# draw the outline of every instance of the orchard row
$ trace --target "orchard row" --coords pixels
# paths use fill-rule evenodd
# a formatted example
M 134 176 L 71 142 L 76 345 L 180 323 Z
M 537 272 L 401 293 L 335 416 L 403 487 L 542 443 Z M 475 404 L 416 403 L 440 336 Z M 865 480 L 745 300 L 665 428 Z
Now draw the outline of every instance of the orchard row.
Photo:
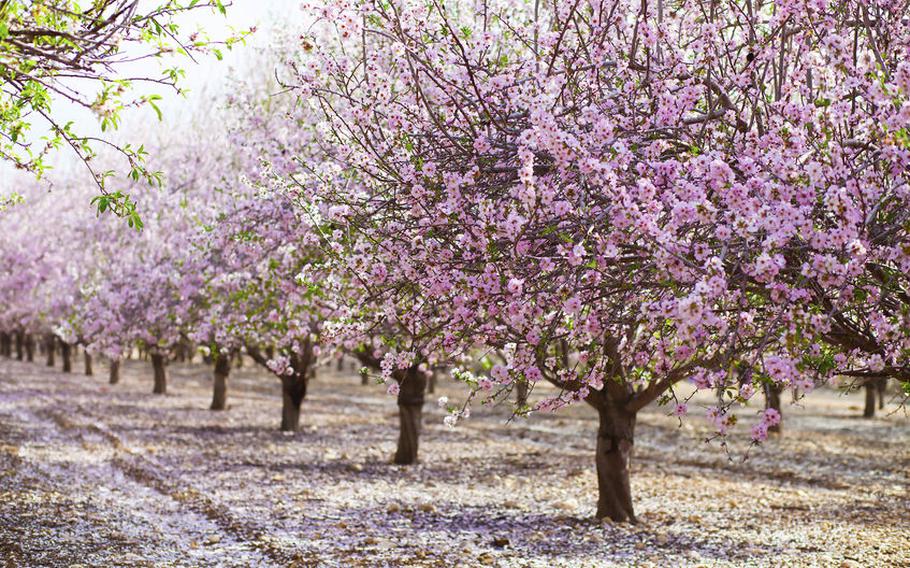
M 707 415 L 720 439 L 741 431 L 758 445 L 780 421 L 779 411 L 749 403 L 759 393 L 803 395 L 839 376 L 873 388 L 888 378 L 910 383 L 910 186 L 910 35 L 904 7 L 894 2 L 753 2 L 747 3 L 598 1 L 535 3 L 511 1 L 362 3 L 339 0 L 303 7 L 313 24 L 279 59 L 280 97 L 249 86 L 225 101 L 229 118 L 157 153 L 167 177 L 163 190 L 134 193 L 145 227 L 137 233 L 111 217 L 95 219 L 80 188 L 38 197 L 11 208 L 0 218 L 2 330 L 18 337 L 51 338 L 116 360 L 140 346 L 156 367 L 156 390 L 164 392 L 164 364 L 182 345 L 197 344 L 211 357 L 222 384 L 234 354 L 242 351 L 281 379 L 284 396 L 283 428 L 295 429 L 313 367 L 323 359 L 351 355 L 398 400 L 401 421 L 398 463 L 414 462 L 428 375 L 445 367 L 466 387 L 463 404 L 449 406 L 447 422 L 454 427 L 477 402 L 513 403 L 520 416 L 587 402 L 600 416 L 596 455 L 599 517 L 635 521 L 628 471 L 637 412 L 658 403 L 684 420 L 693 386 L 717 395 Z M 553 393 L 528 406 L 526 393 L 542 382 L 556 385 Z

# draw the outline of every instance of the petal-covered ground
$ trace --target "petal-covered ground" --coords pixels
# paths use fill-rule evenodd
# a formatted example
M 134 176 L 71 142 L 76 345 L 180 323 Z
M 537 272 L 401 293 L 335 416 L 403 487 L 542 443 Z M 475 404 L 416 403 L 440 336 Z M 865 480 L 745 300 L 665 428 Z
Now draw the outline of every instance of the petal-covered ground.
M 632 485 L 641 522 L 636 526 L 595 523 L 594 413 L 581 406 L 559 414 L 510 421 L 506 409 L 479 408 L 455 429 L 445 427 L 434 396 L 459 397 L 458 385 L 443 383 L 427 405 L 419 466 L 401 467 L 389 464 L 397 434 L 396 402 L 381 387 L 361 385 L 354 372 L 322 368 L 304 405 L 304 428 L 297 434 L 279 433 L 280 401 L 277 379 L 247 366 L 231 375 L 228 412 L 210 412 L 210 369 L 200 364 L 172 365 L 168 396 L 152 396 L 149 365 L 136 360 L 125 363 L 121 385 L 107 386 L 104 365 L 96 364 L 96 376 L 68 375 L 42 365 L 5 360 L 0 363 L 0 557 L 7 566 L 429 566 L 910 566 L 910 419 L 893 405 L 871 420 L 858 418 L 863 397 L 824 390 L 784 409 L 785 435 L 751 451 L 744 462 L 741 448 L 732 449 L 732 459 L 716 444 L 706 444 L 703 419 L 689 418 L 682 427 L 661 408 L 646 409 L 638 424 Z

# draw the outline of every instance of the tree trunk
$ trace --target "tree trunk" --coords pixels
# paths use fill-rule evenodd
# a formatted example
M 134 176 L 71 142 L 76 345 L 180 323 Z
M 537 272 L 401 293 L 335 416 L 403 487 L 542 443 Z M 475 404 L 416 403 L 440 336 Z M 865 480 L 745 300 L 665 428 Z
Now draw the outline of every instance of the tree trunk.
M 15 340 L 16 356 L 17 360 L 22 361 L 24 360 L 25 356 L 24 333 L 18 330 L 15 334 Z
M 45 346 L 47 358 L 46 359 L 46 365 L 49 367 L 55 367 L 55 350 L 56 344 L 55 337 L 51 334 L 45 335 Z
M 431 394 L 435 393 L 438 374 L 436 370 L 433 370 L 430 375 L 428 379 L 427 386 L 427 393 Z
M 339 373 L 343 372 L 344 362 L 344 361 L 343 357 L 339 357 L 337 360 L 336 365 L 336 371 Z
M 65 342 L 61 342 L 62 371 L 65 373 L 70 373 L 72 370 L 72 346 Z
M 360 373 L 361 379 L 361 386 L 365 386 L 369 384 L 369 377 L 367 372 L 365 372 L 365 369 L 362 369 Z
M 524 406 L 527 404 L 528 392 L 528 384 L 526 380 L 521 380 L 516 383 L 515 389 L 516 391 L 516 403 L 519 408 Z
M 871 380 L 866 382 L 864 386 L 865 392 L 865 406 L 863 414 L 863 418 L 872 418 L 875 416 L 877 387 L 874 380 Z
M 884 377 L 879 379 L 876 383 L 878 394 L 879 400 L 879 409 L 884 409 L 885 405 L 885 399 L 887 392 L 888 377 Z
M 427 386 L 427 377 L 415 366 L 405 370 L 397 372 L 400 389 L 398 395 L 398 401 L 400 428 L 397 451 L 394 457 L 394 463 L 401 465 L 409 465 L 417 462 L 418 454 L 418 445 L 422 419 L 422 410 L 425 400 L 424 394 Z
M 120 359 L 115 359 L 110 361 L 109 374 L 109 384 L 113 385 L 119 383 L 120 377 Z
M 27 362 L 34 362 L 35 348 L 36 347 L 34 337 L 30 334 L 28 334 L 25 341 L 26 359 Z
M 775 425 L 769 427 L 768 430 L 771 433 L 782 434 L 782 429 L 783 417 L 781 407 L 781 388 L 774 384 L 764 384 L 765 398 L 765 409 L 774 409 L 780 414 L 781 420 Z
M 84 354 L 84 371 L 85 375 L 90 376 L 94 375 L 92 366 L 93 360 L 92 355 L 86 351 Z
M 0 335 L 0 355 L 7 356 L 7 357 L 11 356 L 11 338 L 9 333 L 3 332 Z
M 210 408 L 212 410 L 226 410 L 227 381 L 231 368 L 231 359 L 229 354 L 219 353 L 215 361 L 214 376 L 213 399 Z
M 597 436 L 595 460 L 598 484 L 597 519 L 608 518 L 615 522 L 636 522 L 631 494 L 629 468 L 634 440 L 634 429 L 637 415 L 628 411 L 621 404 L 617 404 L 605 397 L 604 401 L 596 407 L 599 415 L 599 426 Z
M 282 414 L 281 431 L 295 432 L 299 430 L 301 404 L 306 396 L 307 386 L 308 369 L 296 369 L 293 375 L 282 377 Z
M 153 368 L 154 380 L 153 394 L 165 394 L 167 389 L 167 384 L 166 361 L 164 355 L 160 353 L 155 352 L 151 354 L 151 360 Z

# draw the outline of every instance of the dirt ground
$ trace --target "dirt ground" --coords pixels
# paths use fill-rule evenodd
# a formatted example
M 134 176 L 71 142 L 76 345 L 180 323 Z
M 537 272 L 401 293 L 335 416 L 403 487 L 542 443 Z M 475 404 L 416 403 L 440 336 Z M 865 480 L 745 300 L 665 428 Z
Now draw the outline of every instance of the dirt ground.
M 862 395 L 822 390 L 795 406 L 785 406 L 785 435 L 751 451 L 744 462 L 738 446 L 731 461 L 717 444 L 705 444 L 705 420 L 692 416 L 682 427 L 661 408 L 646 409 L 638 423 L 632 486 L 641 523 L 635 526 L 593 522 L 596 495 L 593 460 L 595 413 L 581 406 L 566 412 L 507 423 L 506 409 L 476 408 L 471 419 L 450 430 L 442 422 L 443 412 L 428 402 L 419 466 L 401 467 L 389 464 L 397 434 L 396 401 L 376 385 L 362 386 L 353 371 L 320 370 L 305 406 L 301 433 L 279 433 L 280 397 L 278 380 L 247 365 L 231 375 L 228 411 L 209 412 L 211 372 L 201 364 L 172 365 L 168 396 L 152 395 L 149 363 L 126 361 L 121 384 L 109 388 L 104 364 L 95 363 L 96 376 L 67 375 L 38 363 L 0 362 L 0 566 L 500 566 L 504 567 L 603 566 L 910 566 L 910 418 L 892 404 L 872 420 L 860 419 Z M 456 384 L 442 383 L 433 398 L 446 394 L 455 401 L 461 392 Z

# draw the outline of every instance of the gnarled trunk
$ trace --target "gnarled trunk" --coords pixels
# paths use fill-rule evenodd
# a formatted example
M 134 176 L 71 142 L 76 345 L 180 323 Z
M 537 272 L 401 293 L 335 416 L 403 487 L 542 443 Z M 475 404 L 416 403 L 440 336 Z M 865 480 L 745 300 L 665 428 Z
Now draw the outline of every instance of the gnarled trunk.
M 109 372 L 109 384 L 113 385 L 119 383 L 120 377 L 120 364 L 121 364 L 119 359 L 115 359 L 110 361 Z
M 65 373 L 70 373 L 72 370 L 72 346 L 65 342 L 61 342 L 62 371 Z
M 215 360 L 214 373 L 213 397 L 210 410 L 224 410 L 226 407 L 227 381 L 231 368 L 231 359 L 229 354 L 219 353 Z
M 782 390 L 777 384 L 764 384 L 765 400 L 765 409 L 773 409 L 777 411 L 781 417 L 781 420 L 775 425 L 769 427 L 768 431 L 772 433 L 782 434 L 782 427 L 783 417 L 781 407 L 781 394 Z
M 598 410 L 599 420 L 595 458 L 598 486 L 598 499 L 596 516 L 600 519 L 608 518 L 615 522 L 636 522 L 631 494 L 629 469 L 634 441 L 634 430 L 636 419 L 636 413 L 627 411 L 622 404 L 615 403 L 605 396 L 603 401 L 594 407 Z
M 863 418 L 871 418 L 875 417 L 877 388 L 876 380 L 869 380 L 864 384 L 865 394 L 865 406 L 863 414 Z
M 163 354 L 154 351 L 151 355 L 151 361 L 153 368 L 154 381 L 153 394 L 166 394 L 167 386 L 166 360 Z
M 307 388 L 307 381 L 309 374 L 308 369 L 297 369 L 295 366 L 295 371 L 292 375 L 282 377 L 282 412 L 281 431 L 295 432 L 299 430 L 301 405 L 306 396 Z
M 86 351 L 84 354 L 84 374 L 88 376 L 93 376 L 93 365 L 92 367 L 93 360 L 92 355 Z
M 425 393 L 427 382 L 426 375 L 414 366 L 404 370 L 396 372 L 396 378 L 399 382 L 398 404 L 400 428 L 398 444 L 394 459 L 394 463 L 401 465 L 409 465 L 417 462 L 419 437 L 422 424 L 422 410 L 425 400 Z
M 46 359 L 46 364 L 49 368 L 55 366 L 55 349 L 56 345 L 55 336 L 51 334 L 45 336 Z

